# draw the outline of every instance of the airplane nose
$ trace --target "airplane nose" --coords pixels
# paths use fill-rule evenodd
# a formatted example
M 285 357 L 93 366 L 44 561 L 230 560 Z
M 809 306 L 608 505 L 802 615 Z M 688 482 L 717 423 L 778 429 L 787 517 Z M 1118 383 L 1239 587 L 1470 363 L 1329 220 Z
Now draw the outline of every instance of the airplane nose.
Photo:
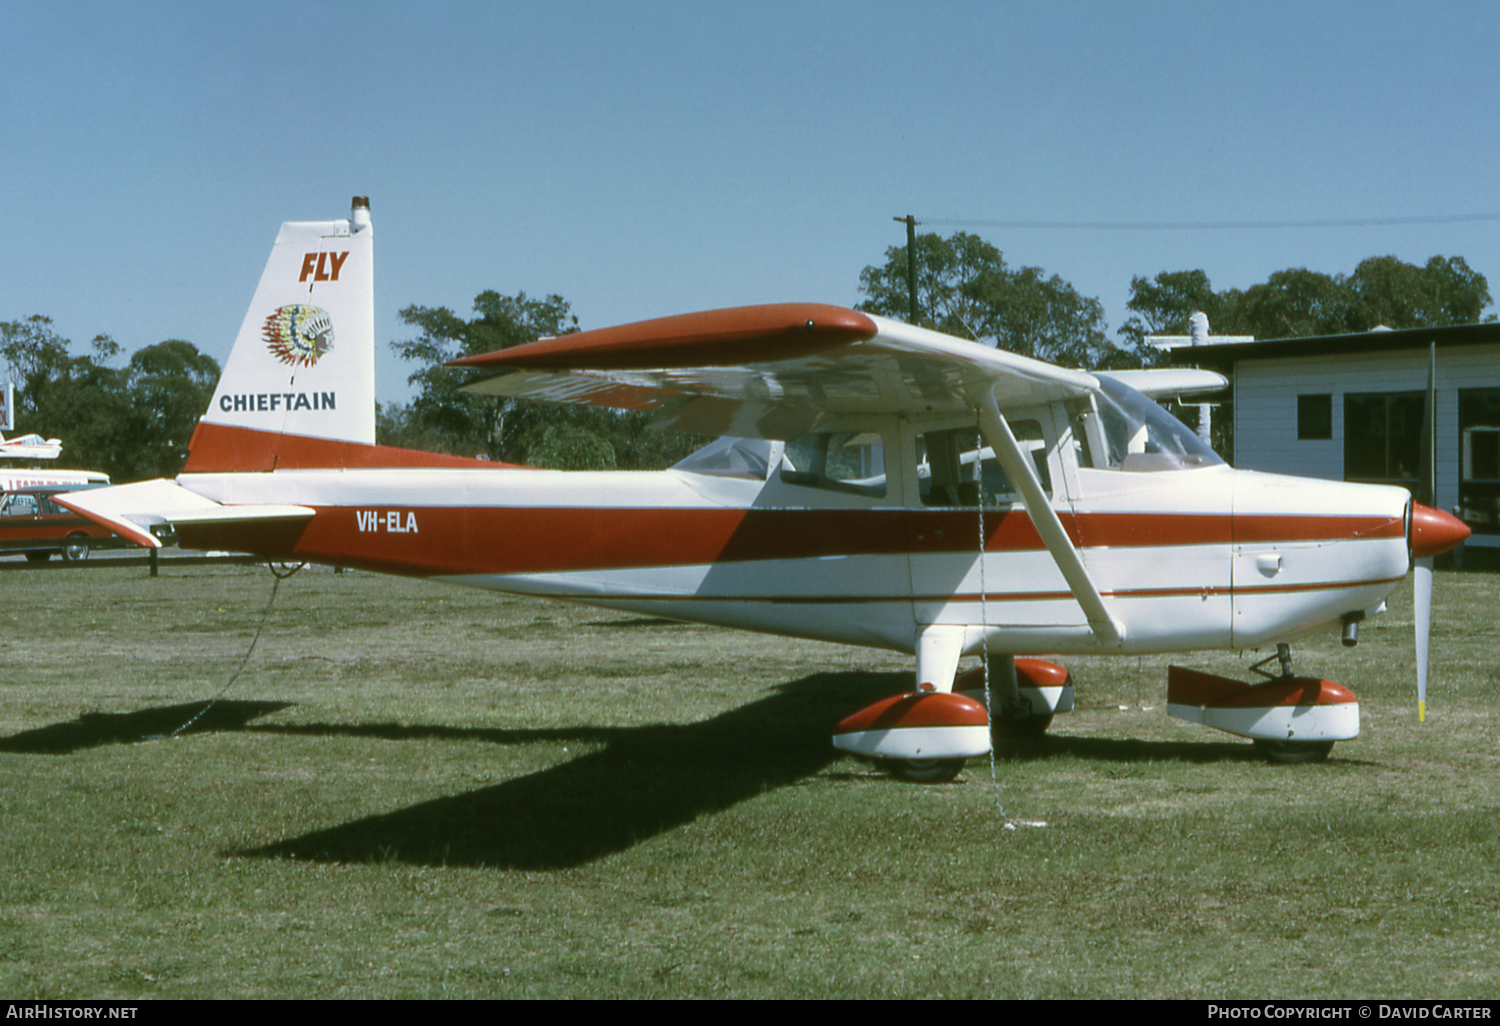
M 1465 541 L 1472 533 L 1464 523 L 1448 513 L 1419 504 L 1413 504 L 1410 546 L 1413 556 L 1418 558 L 1433 557 L 1448 551 Z

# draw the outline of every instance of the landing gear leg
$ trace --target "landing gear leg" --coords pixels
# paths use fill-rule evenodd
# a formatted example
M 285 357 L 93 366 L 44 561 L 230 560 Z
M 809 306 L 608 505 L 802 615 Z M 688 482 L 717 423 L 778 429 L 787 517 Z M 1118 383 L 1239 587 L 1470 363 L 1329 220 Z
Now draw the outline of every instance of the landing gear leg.
M 1015 739 L 1040 738 L 1052 722 L 1052 712 L 1041 713 L 1020 693 L 1014 655 L 986 654 L 992 700 L 999 713 L 992 716 L 992 731 L 1004 737 Z
M 1276 654 L 1254 664 L 1250 667 L 1251 671 L 1269 680 L 1273 680 L 1292 676 L 1292 657 L 1289 643 L 1278 643 Z M 1271 674 L 1261 668 L 1273 660 L 1277 661 L 1280 670 L 1280 674 Z

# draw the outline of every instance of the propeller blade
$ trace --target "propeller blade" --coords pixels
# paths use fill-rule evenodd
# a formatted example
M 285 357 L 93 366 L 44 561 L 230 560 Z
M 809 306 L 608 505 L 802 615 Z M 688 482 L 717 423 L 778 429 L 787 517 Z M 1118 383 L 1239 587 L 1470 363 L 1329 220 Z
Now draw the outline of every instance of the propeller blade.
M 1434 558 L 1463 543 L 1471 534 L 1470 528 L 1452 515 L 1418 504 L 1413 504 L 1410 515 L 1410 546 L 1414 571 L 1414 611 L 1417 665 L 1419 722 L 1425 722 L 1425 705 L 1428 665 Z
M 1433 557 L 1427 556 L 1415 558 L 1414 587 L 1415 634 L 1417 671 L 1418 708 L 1419 723 L 1424 723 L 1428 674 L 1428 664 L 1433 576 Z

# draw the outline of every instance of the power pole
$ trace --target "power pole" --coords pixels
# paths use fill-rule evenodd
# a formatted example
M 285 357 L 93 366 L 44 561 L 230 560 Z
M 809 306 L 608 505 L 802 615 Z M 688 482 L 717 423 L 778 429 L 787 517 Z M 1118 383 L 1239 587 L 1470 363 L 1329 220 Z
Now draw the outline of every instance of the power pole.
M 904 217 L 894 217 L 895 221 L 905 223 L 907 230 L 907 273 L 909 300 L 909 323 L 915 325 L 918 320 L 918 307 L 915 263 L 916 259 L 915 228 L 918 223 L 912 214 Z

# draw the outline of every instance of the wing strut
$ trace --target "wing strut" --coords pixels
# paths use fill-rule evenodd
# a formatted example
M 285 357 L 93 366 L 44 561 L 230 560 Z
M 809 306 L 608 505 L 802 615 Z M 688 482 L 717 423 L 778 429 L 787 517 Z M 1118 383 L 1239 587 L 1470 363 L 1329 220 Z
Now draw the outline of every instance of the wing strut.
M 1124 626 L 1109 615 L 1101 595 L 1047 498 L 1029 455 L 1021 450 L 991 391 L 986 390 L 979 406 L 981 430 L 1009 478 L 1020 489 L 1026 509 L 1043 542 L 1083 610 L 1096 639 L 1105 647 L 1121 647 L 1125 633 Z

